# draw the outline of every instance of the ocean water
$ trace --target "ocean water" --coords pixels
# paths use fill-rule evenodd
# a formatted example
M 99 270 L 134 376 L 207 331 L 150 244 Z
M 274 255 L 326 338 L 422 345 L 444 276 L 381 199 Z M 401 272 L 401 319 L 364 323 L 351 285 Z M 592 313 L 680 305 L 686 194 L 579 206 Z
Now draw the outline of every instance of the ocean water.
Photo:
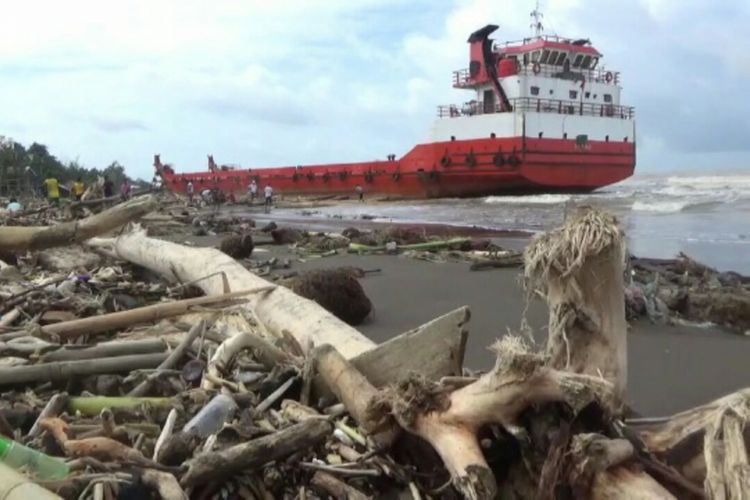
M 559 225 L 565 220 L 566 214 L 580 205 L 592 205 L 604 208 L 616 214 L 627 234 L 630 251 L 639 256 L 669 258 L 683 252 L 715 268 L 750 274 L 750 171 L 717 175 L 676 174 L 672 175 L 637 175 L 621 183 L 584 195 L 547 194 L 524 196 L 495 196 L 473 199 L 446 199 L 411 202 L 348 204 L 316 209 L 313 217 L 355 219 L 367 216 L 379 221 L 433 223 L 539 232 Z M 301 212 L 289 209 L 289 215 Z

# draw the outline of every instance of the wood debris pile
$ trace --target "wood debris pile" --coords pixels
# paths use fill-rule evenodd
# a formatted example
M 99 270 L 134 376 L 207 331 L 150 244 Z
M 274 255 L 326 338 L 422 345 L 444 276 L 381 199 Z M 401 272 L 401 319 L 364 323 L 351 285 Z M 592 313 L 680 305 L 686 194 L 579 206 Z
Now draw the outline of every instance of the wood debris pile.
M 0 274 L 16 277 L 0 284 L 3 311 L 0 434 L 43 454 L 43 458 L 19 463 L 0 458 L 0 498 L 117 498 L 208 499 L 411 498 L 624 498 L 748 498 L 750 388 L 664 420 L 628 419 L 624 403 L 627 375 L 627 326 L 625 314 L 624 237 L 611 216 L 591 209 L 572 218 L 564 227 L 537 237 L 524 254 L 526 284 L 530 295 L 541 295 L 550 307 L 549 340 L 538 349 L 515 336 L 506 336 L 493 346 L 497 364 L 488 373 L 471 373 L 462 368 L 469 314 L 464 307 L 378 345 L 313 301 L 278 283 L 271 283 L 218 249 L 188 247 L 148 236 L 137 228 L 104 239 L 87 233 L 86 250 L 46 258 L 48 270 L 39 270 L 40 256 L 19 259 L 16 265 L 6 264 Z M 120 216 L 95 226 L 98 234 L 125 224 Z M 129 209 L 127 220 L 143 216 Z M 90 261 L 78 257 L 95 250 Z

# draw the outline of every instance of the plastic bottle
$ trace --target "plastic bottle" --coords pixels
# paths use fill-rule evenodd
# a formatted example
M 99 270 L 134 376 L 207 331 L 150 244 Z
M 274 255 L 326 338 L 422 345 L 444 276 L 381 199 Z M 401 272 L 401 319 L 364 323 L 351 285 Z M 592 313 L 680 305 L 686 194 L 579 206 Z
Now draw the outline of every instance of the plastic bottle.
M 69 472 L 68 464 L 61 459 L 49 456 L 45 454 L 27 447 L 19 443 L 1 436 L 0 437 L 0 461 L 12 468 L 18 470 L 23 470 L 31 474 L 40 480 L 62 479 L 68 476 Z
M 205 406 L 183 427 L 182 431 L 196 435 L 202 438 L 206 438 L 222 429 L 223 425 L 232 419 L 237 408 L 237 404 L 231 397 L 221 394 L 216 396 Z

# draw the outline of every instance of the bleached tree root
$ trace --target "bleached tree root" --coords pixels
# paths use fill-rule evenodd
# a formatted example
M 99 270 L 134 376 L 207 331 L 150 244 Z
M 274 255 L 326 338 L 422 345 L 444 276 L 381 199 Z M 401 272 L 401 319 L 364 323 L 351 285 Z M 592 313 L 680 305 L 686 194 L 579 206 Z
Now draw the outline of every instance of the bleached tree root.
M 750 387 L 718 399 L 709 403 L 677 414 L 662 423 L 639 429 L 640 435 L 649 451 L 677 470 L 686 478 L 694 483 L 703 484 L 707 495 L 711 498 L 730 499 L 750 499 L 750 466 L 748 462 L 748 449 L 750 445 Z
M 653 478 L 637 467 L 616 467 L 631 460 L 635 452 L 631 442 L 621 439 L 609 439 L 599 434 L 579 434 L 573 437 L 570 453 L 572 464 L 569 481 L 577 497 L 595 500 L 612 500 L 640 498 L 671 500 L 676 498 Z
M 544 356 L 530 352 L 518 337 L 506 337 L 494 346 L 497 356 L 495 368 L 473 383 L 452 392 L 427 380 L 414 378 L 405 382 L 384 398 L 401 426 L 431 443 L 442 459 L 452 478 L 455 488 L 467 499 L 493 499 L 497 492 L 496 480 L 482 453 L 477 437 L 478 429 L 487 424 L 499 424 L 512 432 L 518 428 L 516 419 L 521 412 L 532 405 L 554 402 L 566 403 L 576 412 L 595 400 L 606 408 L 612 404 L 612 385 L 603 378 L 565 372 L 544 366 Z

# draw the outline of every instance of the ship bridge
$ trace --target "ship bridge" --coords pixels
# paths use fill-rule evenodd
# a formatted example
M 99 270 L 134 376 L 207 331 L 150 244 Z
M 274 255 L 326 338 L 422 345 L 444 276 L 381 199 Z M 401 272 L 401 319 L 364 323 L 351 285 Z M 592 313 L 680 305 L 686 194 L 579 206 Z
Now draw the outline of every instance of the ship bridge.
M 603 65 L 603 56 L 588 39 L 546 35 L 538 32 L 532 37 L 500 43 L 488 38 L 499 27 L 489 24 L 469 36 L 469 67 L 453 72 L 453 87 L 471 91 L 475 94 L 463 103 L 438 106 L 438 121 L 433 128 L 432 138 L 439 141 L 469 134 L 473 136 L 489 134 L 499 137 L 520 136 L 563 139 L 584 136 L 603 141 L 616 140 L 627 142 L 634 141 L 635 108 L 621 104 L 621 74 Z

